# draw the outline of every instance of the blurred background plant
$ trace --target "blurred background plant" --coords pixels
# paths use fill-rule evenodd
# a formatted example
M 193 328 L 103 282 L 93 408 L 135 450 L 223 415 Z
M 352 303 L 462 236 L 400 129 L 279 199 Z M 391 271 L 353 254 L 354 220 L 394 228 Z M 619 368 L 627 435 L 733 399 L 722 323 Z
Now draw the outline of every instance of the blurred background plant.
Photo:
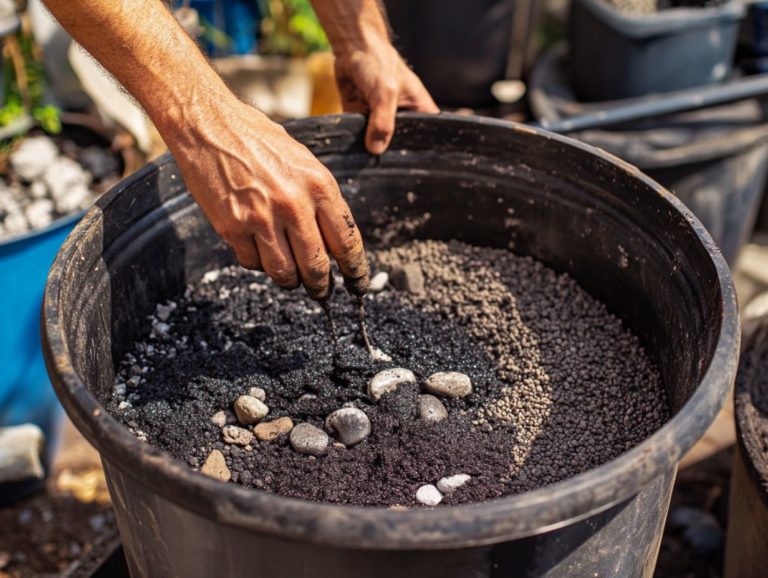
M 329 49 L 328 39 L 314 12 L 308 0 L 258 0 L 262 16 L 261 29 L 262 37 L 259 51 L 265 54 L 280 55 L 294 57 L 304 57 L 314 52 L 325 51 Z
M 27 129 L 36 124 L 50 134 L 58 134 L 61 130 L 60 110 L 56 107 L 45 103 L 46 82 L 41 48 L 35 43 L 27 18 L 23 18 L 17 31 L 8 35 L 3 38 L 2 63 L 2 78 L 4 102 L 0 112 L 0 127 L 9 127 L 16 124 L 25 124 Z

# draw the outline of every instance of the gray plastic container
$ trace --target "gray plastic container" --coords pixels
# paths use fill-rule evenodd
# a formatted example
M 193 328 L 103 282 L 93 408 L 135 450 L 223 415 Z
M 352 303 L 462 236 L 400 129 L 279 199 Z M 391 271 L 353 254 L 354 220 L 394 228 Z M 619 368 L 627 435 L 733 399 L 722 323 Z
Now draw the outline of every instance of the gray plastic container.
M 720 6 L 708 8 L 677 8 L 659 11 L 651 14 L 636 15 L 616 10 L 603 0 L 572 0 L 568 28 L 570 75 L 576 93 L 580 100 L 589 101 L 622 99 L 716 83 L 727 78 L 731 70 L 740 21 L 745 11 L 744 4 L 735 0 L 727 0 Z

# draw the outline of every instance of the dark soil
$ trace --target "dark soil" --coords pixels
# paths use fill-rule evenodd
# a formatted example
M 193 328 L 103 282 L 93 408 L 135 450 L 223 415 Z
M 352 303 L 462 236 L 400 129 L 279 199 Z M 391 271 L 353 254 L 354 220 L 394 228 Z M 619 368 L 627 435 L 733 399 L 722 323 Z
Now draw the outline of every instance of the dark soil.
M 113 397 L 105 402 L 109 410 L 141 438 L 199 469 L 212 448 L 223 451 L 234 482 L 285 495 L 329 502 L 375 506 L 414 505 L 416 488 L 452 474 L 469 473 L 473 479 L 443 502 L 448 504 L 484 500 L 560 481 L 610 460 L 643 440 L 666 421 L 668 412 L 659 376 L 635 339 L 617 320 L 566 275 L 559 275 L 535 261 L 500 250 L 481 249 L 456 243 L 421 242 L 372 253 L 375 269 L 391 271 L 411 262 L 420 264 L 427 289 L 420 295 L 389 289 L 366 298 L 366 311 L 373 344 L 391 356 L 392 362 L 371 362 L 362 346 L 357 326 L 357 303 L 346 295 L 336 295 L 332 308 L 341 338 L 341 351 L 335 357 L 322 309 L 302 293 L 278 290 L 264 277 L 235 267 L 211 274 L 176 300 L 176 308 L 157 309 L 161 320 L 147 322 L 147 336 L 123 362 Z M 353 448 L 333 446 L 319 459 L 294 452 L 284 436 L 271 443 L 254 441 L 245 448 L 225 444 L 220 430 L 209 418 L 255 386 L 265 389 L 270 419 L 283 416 L 322 427 L 326 415 L 348 403 L 363 410 L 371 418 L 372 434 Z M 462 371 L 472 378 L 474 394 L 460 400 L 445 400 L 450 417 L 434 425 L 418 419 L 417 387 L 404 387 L 375 404 L 365 395 L 368 379 L 388 367 L 406 367 L 421 381 L 435 371 Z

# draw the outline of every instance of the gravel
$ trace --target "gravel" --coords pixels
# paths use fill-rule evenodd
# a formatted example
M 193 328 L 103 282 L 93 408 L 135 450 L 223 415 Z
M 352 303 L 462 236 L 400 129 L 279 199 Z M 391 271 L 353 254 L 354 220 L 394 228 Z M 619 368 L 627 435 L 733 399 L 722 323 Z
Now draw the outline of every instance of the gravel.
M 244 425 L 252 425 L 257 423 L 267 416 L 269 409 L 264 403 L 257 398 L 250 395 L 242 395 L 235 400 L 234 409 L 236 415 L 239 422 Z
M 226 464 L 225 458 L 222 452 L 218 450 L 213 450 L 208 456 L 200 471 L 204 474 L 224 482 L 231 480 L 231 473 Z
M 78 148 L 73 142 L 58 137 L 54 139 L 47 136 L 29 136 L 19 142 L 9 156 L 7 169 L 0 178 L 0 238 L 20 235 L 49 226 L 54 220 L 88 208 L 96 198 L 119 178 L 119 165 L 112 152 L 99 147 Z
M 156 318 L 148 320 L 145 334 L 122 363 L 113 395 L 104 401 L 109 411 L 140 437 L 196 468 L 214 448 L 222 451 L 234 483 L 284 495 L 326 502 L 374 506 L 419 506 L 415 493 L 422 485 L 461 473 L 472 479 L 442 499 L 441 505 L 485 500 L 542 487 L 596 467 L 635 446 L 660 427 L 669 415 L 659 375 L 633 335 L 567 275 L 559 275 L 536 261 L 503 251 L 451 243 L 427 241 L 371 252 L 373 270 L 390 272 L 417 262 L 425 282 L 423 294 L 391 287 L 366 297 L 366 314 L 374 345 L 387 352 L 392 362 L 370 361 L 357 332 L 357 303 L 340 292 L 332 304 L 340 341 L 334 355 L 322 309 L 302 293 L 278 290 L 261 275 L 234 267 L 207 273 L 201 283 L 173 298 L 179 306 L 170 313 L 163 333 L 151 332 Z M 210 421 L 214 413 L 227 409 L 254 386 L 264 389 L 272 419 L 288 417 L 298 424 L 289 434 L 243 447 L 226 442 L 227 431 Z M 422 392 L 418 385 L 437 372 L 459 372 L 471 378 L 472 392 L 465 397 L 440 399 L 449 416 L 436 423 L 421 419 Z M 368 416 L 372 432 L 353 447 L 332 443 L 322 428 L 329 414 L 343 407 L 357 408 Z M 375 402 L 368 394 L 369 381 L 379 372 L 399 368 L 413 372 L 412 385 L 383 392 Z M 127 386 L 134 364 L 143 368 L 138 386 Z M 118 404 L 132 396 L 131 407 L 118 411 Z M 323 446 L 307 455 L 296 449 Z

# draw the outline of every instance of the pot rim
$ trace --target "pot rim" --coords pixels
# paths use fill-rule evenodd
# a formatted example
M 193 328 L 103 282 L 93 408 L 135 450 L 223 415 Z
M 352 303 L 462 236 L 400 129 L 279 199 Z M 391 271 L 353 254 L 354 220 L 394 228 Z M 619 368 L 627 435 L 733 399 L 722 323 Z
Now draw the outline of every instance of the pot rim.
M 633 166 L 601 150 L 567 137 L 503 120 L 445 114 L 400 113 L 398 117 L 460 127 L 468 123 L 485 125 L 552 141 L 597 156 L 643 182 L 687 222 L 712 259 L 718 278 L 723 317 L 711 362 L 693 395 L 666 424 L 637 446 L 606 463 L 567 480 L 524 493 L 477 503 L 433 509 L 411 509 L 399 512 L 384 508 L 335 505 L 282 496 L 213 480 L 139 440 L 111 416 L 90 393 L 70 362 L 59 301 L 62 272 L 89 236 L 91 228 L 99 226 L 103 212 L 130 183 L 138 181 L 172 160 L 169 155 L 147 166 L 119 184 L 98 201 L 64 242 L 51 270 L 45 292 L 43 314 L 43 346 L 48 369 L 58 396 L 75 424 L 107 461 L 107 468 L 116 467 L 169 500 L 219 523 L 281 538 L 341 547 L 384 550 L 461 548 L 494 543 L 534 535 L 561 527 L 595 514 L 636 495 L 643 487 L 660 476 L 673 474 L 680 459 L 703 434 L 723 404 L 737 371 L 740 329 L 735 292 L 727 264 L 706 229 L 678 199 Z M 336 115 L 331 122 L 351 121 L 365 127 L 361 115 Z

